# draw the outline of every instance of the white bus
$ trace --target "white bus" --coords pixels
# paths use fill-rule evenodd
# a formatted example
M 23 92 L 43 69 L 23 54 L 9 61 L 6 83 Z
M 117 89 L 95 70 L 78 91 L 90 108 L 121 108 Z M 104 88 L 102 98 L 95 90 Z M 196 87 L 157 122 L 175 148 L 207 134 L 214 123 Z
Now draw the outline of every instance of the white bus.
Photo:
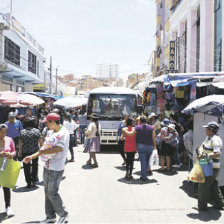
M 91 113 L 95 113 L 99 115 L 99 121 L 101 125 L 101 131 L 100 136 L 102 145 L 109 145 L 118 144 L 117 139 L 117 133 L 121 120 L 123 120 L 125 114 L 129 114 L 131 116 L 137 116 L 137 97 L 136 92 L 132 90 L 127 88 L 117 87 L 100 87 L 102 88 L 97 88 L 90 91 L 88 100 L 87 109 L 87 118 L 89 121 Z

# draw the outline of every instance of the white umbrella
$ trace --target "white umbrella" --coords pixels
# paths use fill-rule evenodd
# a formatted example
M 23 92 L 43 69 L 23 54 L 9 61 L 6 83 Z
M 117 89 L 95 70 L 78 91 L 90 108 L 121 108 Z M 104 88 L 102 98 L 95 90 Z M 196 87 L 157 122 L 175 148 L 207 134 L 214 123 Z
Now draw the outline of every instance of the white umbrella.
M 66 108 L 70 108 L 79 107 L 85 104 L 87 104 L 88 99 L 86 98 L 69 97 L 64 97 L 66 98 L 62 98 L 58 100 L 55 102 L 54 103 L 55 107 L 57 104 L 57 106 L 61 106 Z
M 31 106 L 36 106 L 44 103 L 45 101 L 41 99 L 41 98 L 34 95 L 28 94 L 20 94 L 21 100 L 19 101 L 22 105 L 23 103 Z
M 182 112 L 187 114 L 192 113 L 195 111 L 199 111 L 205 113 L 203 112 L 210 111 L 210 113 L 214 113 L 217 112 L 217 109 L 222 110 L 222 108 L 224 105 L 224 95 L 208 95 L 210 96 L 203 97 L 194 101 L 187 106 Z M 206 105 L 206 109 L 205 107 Z

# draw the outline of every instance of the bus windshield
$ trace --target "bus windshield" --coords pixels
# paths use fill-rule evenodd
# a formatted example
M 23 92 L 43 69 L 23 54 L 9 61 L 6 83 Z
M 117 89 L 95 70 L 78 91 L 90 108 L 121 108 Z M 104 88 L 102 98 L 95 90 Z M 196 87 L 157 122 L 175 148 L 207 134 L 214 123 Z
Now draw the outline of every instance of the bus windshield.
M 101 121 L 102 120 L 108 120 L 112 119 L 115 120 L 119 120 L 124 117 L 125 113 L 133 116 L 136 115 L 137 108 L 137 104 L 136 95 L 124 94 L 120 95 L 116 94 L 90 94 L 89 98 L 88 107 L 87 114 L 88 112 L 88 119 L 91 114 L 91 113 L 95 113 L 99 115 Z

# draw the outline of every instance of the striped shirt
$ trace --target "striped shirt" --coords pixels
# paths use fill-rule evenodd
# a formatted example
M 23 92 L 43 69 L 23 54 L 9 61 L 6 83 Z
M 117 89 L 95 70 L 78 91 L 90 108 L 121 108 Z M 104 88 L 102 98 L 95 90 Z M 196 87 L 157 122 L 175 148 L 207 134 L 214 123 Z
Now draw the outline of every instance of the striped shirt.
M 207 136 L 205 140 L 202 144 L 203 149 L 203 153 L 207 153 L 208 155 L 212 153 L 220 153 L 221 155 L 222 147 L 223 144 L 221 138 L 217 135 L 212 136 L 214 137 L 209 137 Z M 220 157 L 213 159 L 213 168 L 220 168 Z

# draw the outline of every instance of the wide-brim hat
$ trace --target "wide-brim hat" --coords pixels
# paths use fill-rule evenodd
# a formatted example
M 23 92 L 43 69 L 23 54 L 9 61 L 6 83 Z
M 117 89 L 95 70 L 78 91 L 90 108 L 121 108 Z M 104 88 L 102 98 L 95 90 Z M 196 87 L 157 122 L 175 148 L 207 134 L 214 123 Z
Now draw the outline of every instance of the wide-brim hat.
M 91 118 L 95 118 L 98 119 L 99 117 L 96 113 L 92 113 L 90 116 Z
M 168 126 L 170 123 L 169 119 L 165 118 L 161 123 L 162 126 Z
M 167 127 L 172 129 L 175 130 L 175 124 L 169 124 Z

